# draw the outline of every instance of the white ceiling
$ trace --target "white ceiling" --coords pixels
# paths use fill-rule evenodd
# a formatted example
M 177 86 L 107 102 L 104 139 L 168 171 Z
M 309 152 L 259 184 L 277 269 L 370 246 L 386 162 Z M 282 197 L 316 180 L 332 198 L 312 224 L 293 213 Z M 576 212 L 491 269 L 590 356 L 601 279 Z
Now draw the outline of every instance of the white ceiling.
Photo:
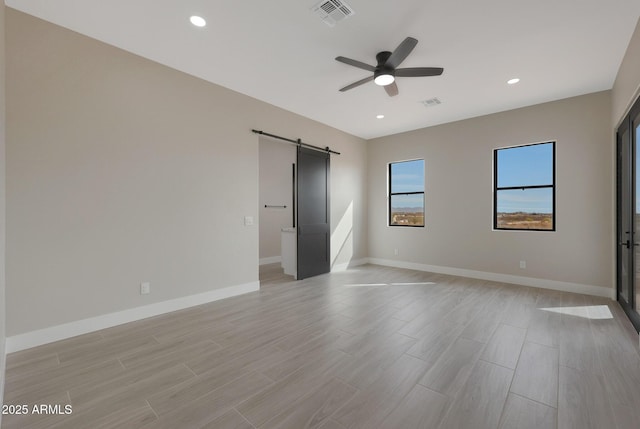
M 5 0 L 9 6 L 190 74 L 367 139 L 611 88 L 640 14 L 640 0 L 346 0 L 356 13 L 331 28 L 310 11 L 316 0 L 257 0 L 235 1 L 192 0 Z M 375 65 L 375 53 L 384 50 L 392 51 L 408 35 L 420 41 L 401 67 L 437 66 L 446 69 L 441 77 L 401 78 L 397 80 L 400 94 L 392 98 L 372 82 L 344 93 L 337 91 L 341 87 L 367 76 L 368 72 L 336 62 L 334 57 L 341 55 Z M 205 17 L 209 23 L 203 30 L 192 26 L 188 19 L 193 13 Z M 437 96 L 443 104 L 427 108 L 420 102 Z M 519 76 L 521 83 L 510 86 L 505 81 Z M 376 119 L 376 114 L 385 114 L 385 119 Z

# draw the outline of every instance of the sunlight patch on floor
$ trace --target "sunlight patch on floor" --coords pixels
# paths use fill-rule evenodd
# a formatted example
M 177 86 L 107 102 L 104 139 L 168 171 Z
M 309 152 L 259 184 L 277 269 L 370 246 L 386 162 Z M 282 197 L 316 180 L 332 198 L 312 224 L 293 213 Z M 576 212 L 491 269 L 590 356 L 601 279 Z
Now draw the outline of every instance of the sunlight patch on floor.
M 371 287 L 392 286 L 399 286 L 432 285 L 437 284 L 433 282 L 412 282 L 410 283 L 379 283 L 357 284 L 347 284 L 343 286 L 348 287 Z
M 563 307 L 541 308 L 539 309 L 541 310 L 563 314 L 596 320 L 613 319 L 613 315 L 607 305 L 595 305 L 593 306 L 581 306 Z
M 391 283 L 392 286 L 397 286 L 416 285 L 434 285 L 437 283 L 431 282 L 415 282 L 411 283 Z
M 348 284 L 344 286 L 346 287 L 376 287 L 387 286 L 387 284 L 385 283 L 371 283 L 367 284 Z

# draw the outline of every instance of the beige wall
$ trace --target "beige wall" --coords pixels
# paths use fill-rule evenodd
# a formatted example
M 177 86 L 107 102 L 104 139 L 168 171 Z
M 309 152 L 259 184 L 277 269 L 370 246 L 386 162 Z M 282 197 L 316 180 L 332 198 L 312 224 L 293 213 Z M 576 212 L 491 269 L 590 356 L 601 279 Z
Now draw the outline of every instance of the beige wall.
M 5 185 L 5 159 L 5 95 L 5 9 L 3 5 L 0 5 L 0 403 L 3 403 L 5 358 L 5 307 L 5 221 L 6 217 L 5 212 L 6 202 Z
M 7 302 L 7 333 L 11 336 L 64 323 L 244 283 L 256 281 L 259 246 L 258 226 L 244 227 L 243 216 L 259 217 L 259 138 L 249 131 L 255 128 L 338 150 L 343 155 L 331 157 L 332 262 L 335 267 L 364 257 L 568 282 L 611 288 L 614 275 L 611 243 L 614 207 L 610 201 L 614 177 L 611 123 L 618 121 L 640 86 L 640 32 L 637 28 L 613 90 L 376 139 L 369 143 L 318 123 L 157 64 L 7 8 Z M 557 233 L 491 231 L 492 148 L 543 141 L 557 140 Z M 410 158 L 426 158 L 427 225 L 426 229 L 386 227 L 386 163 Z M 139 296 L 139 282 L 151 281 L 152 295 Z M 528 261 L 526 270 L 518 269 L 520 259 Z
M 612 90 L 612 107 L 611 114 L 613 127 L 616 128 L 622 120 L 635 100 L 640 94 L 640 20 L 639 20 L 628 46 L 627 50 L 620 67 Z
M 344 155 L 332 158 L 332 232 L 352 206 L 352 244 L 334 257 L 339 262 L 366 257 L 366 142 L 318 123 L 160 65 L 16 11 L 7 8 L 7 208 L 7 334 L 11 336 L 72 321 L 258 280 L 258 226 L 244 227 L 244 216 L 258 217 L 258 136 L 250 132 L 254 128 L 337 149 Z M 150 280 L 152 293 L 141 297 L 138 284 Z
M 610 92 L 608 91 L 457 122 L 373 140 L 369 142 L 369 252 L 371 258 L 534 278 L 608 288 L 612 288 L 611 227 L 613 213 L 610 191 L 613 177 L 610 138 Z M 556 140 L 557 185 L 557 232 L 492 231 L 492 157 L 494 148 Z M 395 161 L 424 157 L 426 166 L 426 228 L 386 227 L 387 163 Z M 527 269 L 519 269 L 520 260 L 526 260 Z M 397 257 L 393 252 L 396 248 L 400 251 Z

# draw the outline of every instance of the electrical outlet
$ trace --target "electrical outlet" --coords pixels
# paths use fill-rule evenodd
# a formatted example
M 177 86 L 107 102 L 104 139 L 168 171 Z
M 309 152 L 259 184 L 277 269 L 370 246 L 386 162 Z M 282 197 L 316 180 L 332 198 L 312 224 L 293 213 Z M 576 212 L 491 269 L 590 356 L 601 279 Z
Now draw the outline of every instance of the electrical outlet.
M 140 294 L 149 294 L 150 292 L 150 283 L 148 282 L 144 282 L 140 284 Z
M 525 269 L 526 267 L 526 261 L 520 261 L 519 266 L 521 269 Z
M 396 247 L 396 249 L 394 249 L 394 255 L 397 256 L 399 255 L 399 251 Z

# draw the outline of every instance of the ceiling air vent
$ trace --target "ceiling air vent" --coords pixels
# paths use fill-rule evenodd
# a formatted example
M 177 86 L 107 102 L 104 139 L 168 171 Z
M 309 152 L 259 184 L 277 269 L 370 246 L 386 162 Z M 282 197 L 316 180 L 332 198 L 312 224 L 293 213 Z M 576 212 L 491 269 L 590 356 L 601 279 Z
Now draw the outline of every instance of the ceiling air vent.
M 326 24 L 332 27 L 338 22 L 350 16 L 355 14 L 352 8 L 344 2 L 340 0 L 323 0 L 312 7 L 312 11 L 318 15 Z
M 422 104 L 426 107 L 432 107 L 437 105 L 442 104 L 442 102 L 439 98 L 435 97 L 433 98 L 421 101 Z

